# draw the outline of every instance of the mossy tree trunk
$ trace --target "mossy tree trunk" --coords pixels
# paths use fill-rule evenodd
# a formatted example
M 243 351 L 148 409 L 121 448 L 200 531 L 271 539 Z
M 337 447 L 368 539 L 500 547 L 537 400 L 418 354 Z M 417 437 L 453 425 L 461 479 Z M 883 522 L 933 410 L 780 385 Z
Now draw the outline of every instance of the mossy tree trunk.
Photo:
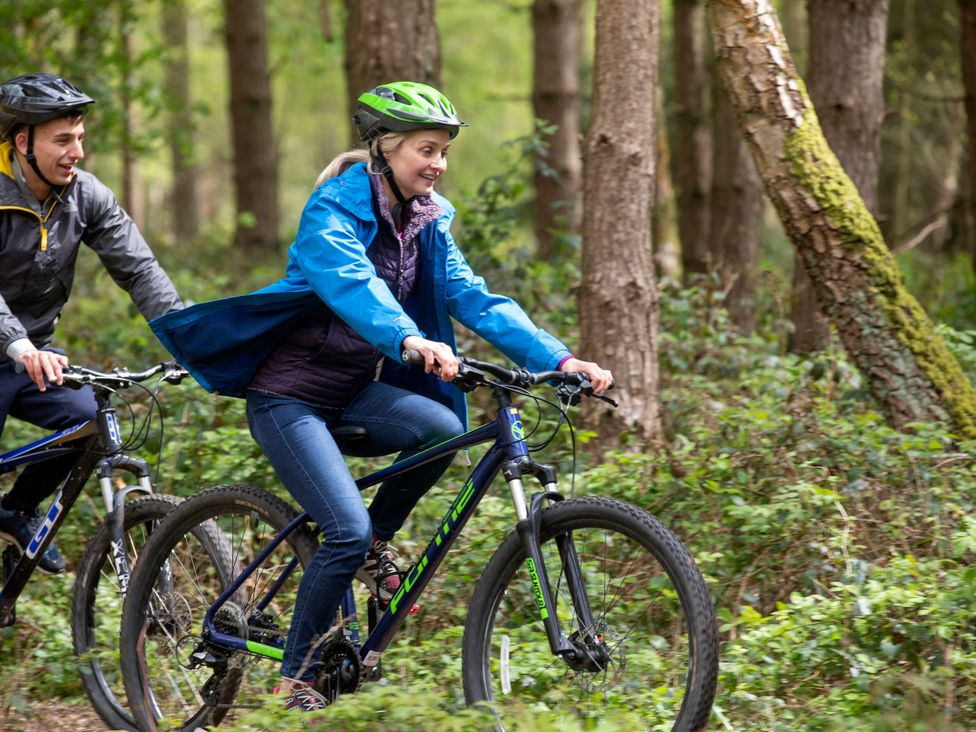
M 951 421 L 960 434 L 976 438 L 976 391 L 914 297 L 908 293 L 877 225 L 851 181 L 828 146 L 811 103 L 791 60 L 771 0 L 709 0 L 708 13 L 718 69 L 727 85 L 765 187 L 814 284 L 822 308 L 834 324 L 846 348 L 890 422 L 899 428 L 912 421 Z
M 883 83 L 888 12 L 888 0 L 819 0 L 809 5 L 809 64 L 805 77 L 809 83 L 809 93 L 827 141 L 856 187 L 869 211 L 875 216 L 878 212 L 878 176 L 881 146 L 881 129 L 884 113 Z M 794 331 L 790 340 L 791 350 L 802 354 L 822 350 L 830 343 L 826 318 L 819 312 L 815 292 L 803 268 L 799 266 L 794 274 L 793 313 Z
M 614 372 L 621 407 L 614 411 L 600 405 L 589 412 L 587 425 L 599 431 L 604 445 L 613 445 L 622 431 L 628 431 L 642 451 L 661 437 L 657 341 L 659 306 L 654 272 L 651 216 L 654 204 L 655 138 L 655 91 L 657 84 L 659 0 L 597 0 L 592 120 L 584 143 L 582 280 L 579 301 L 581 330 L 580 357 L 600 362 Z

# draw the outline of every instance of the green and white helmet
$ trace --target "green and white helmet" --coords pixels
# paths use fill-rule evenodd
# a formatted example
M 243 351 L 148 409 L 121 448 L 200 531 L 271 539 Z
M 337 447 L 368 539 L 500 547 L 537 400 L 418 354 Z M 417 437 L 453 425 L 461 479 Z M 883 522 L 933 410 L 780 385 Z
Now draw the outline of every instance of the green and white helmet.
M 419 129 L 445 129 L 453 140 L 460 128 L 468 125 L 459 119 L 455 107 L 446 96 L 433 87 L 421 83 L 401 81 L 381 85 L 361 95 L 358 99 L 360 105 L 352 119 L 363 141 L 369 141 L 386 132 L 407 132 Z

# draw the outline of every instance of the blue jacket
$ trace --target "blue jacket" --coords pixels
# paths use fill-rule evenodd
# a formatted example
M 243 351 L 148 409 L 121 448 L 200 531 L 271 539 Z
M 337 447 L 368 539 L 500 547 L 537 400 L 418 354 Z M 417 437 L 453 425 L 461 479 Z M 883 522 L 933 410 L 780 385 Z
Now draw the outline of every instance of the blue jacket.
M 438 193 L 433 194 L 444 213 L 419 233 L 420 275 L 414 295 L 402 307 L 376 272 L 365 253 L 378 232 L 366 166 L 360 162 L 315 190 L 304 208 L 295 242 L 290 246 L 285 277 L 253 293 L 198 304 L 153 320 L 149 325 L 174 357 L 207 391 L 242 397 L 256 370 L 283 334 L 324 301 L 331 309 L 388 358 L 381 377 L 383 381 L 421 393 L 449 405 L 466 424 L 464 394 L 416 366 L 402 366 L 399 361 L 401 343 L 406 336 L 417 335 L 448 344 L 456 350 L 452 318 L 487 340 L 514 362 L 531 370 L 552 370 L 570 353 L 564 344 L 534 324 L 517 303 L 507 297 L 490 293 L 483 279 L 473 273 L 454 241 L 449 229 L 456 210 Z

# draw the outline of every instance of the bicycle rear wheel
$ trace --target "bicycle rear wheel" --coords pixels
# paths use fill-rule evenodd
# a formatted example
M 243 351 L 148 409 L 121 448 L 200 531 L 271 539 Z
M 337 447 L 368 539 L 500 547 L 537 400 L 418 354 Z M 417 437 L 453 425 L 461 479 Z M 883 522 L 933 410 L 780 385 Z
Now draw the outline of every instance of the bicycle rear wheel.
M 81 560 L 74 587 L 71 618 L 74 653 L 77 657 L 81 679 L 86 693 L 93 707 L 109 728 L 128 729 L 134 724 L 126 704 L 119 662 L 118 641 L 124 593 L 113 557 L 111 518 L 105 517 L 90 541 Z M 125 553 L 130 571 L 156 523 L 181 501 L 177 497 L 165 495 L 149 495 L 126 502 L 123 525 Z
M 465 696 L 469 704 L 487 706 L 496 714 L 499 730 L 537 704 L 564 711 L 569 705 L 578 716 L 597 721 L 611 710 L 638 717 L 642 729 L 701 730 L 707 722 L 716 688 L 718 660 L 717 627 L 707 588 L 691 556 L 672 533 L 643 509 L 609 498 L 588 497 L 555 503 L 542 513 L 541 548 L 560 626 L 581 654 L 576 663 L 552 655 L 519 537 L 513 531 L 491 558 L 473 595 L 463 640 L 462 663 Z M 556 540 L 573 544 L 593 623 L 584 625 L 569 594 L 565 550 L 561 553 Z
M 147 544 L 133 574 L 123 610 L 121 638 L 121 664 L 126 693 L 137 728 L 152 729 L 161 721 L 176 729 L 194 729 L 234 719 L 243 705 L 253 705 L 255 696 L 269 692 L 278 676 L 278 666 L 250 653 L 220 648 L 202 638 L 204 616 L 209 608 L 237 576 L 297 514 L 288 504 L 260 489 L 240 484 L 210 488 L 187 499 L 162 521 Z M 215 619 L 218 631 L 268 646 L 285 638 L 301 573 L 318 546 L 308 527 L 300 527 L 281 543 L 219 610 Z M 199 526 L 214 526 L 222 538 L 222 555 L 214 561 L 198 539 Z M 258 605 L 295 558 L 298 562 L 268 605 Z

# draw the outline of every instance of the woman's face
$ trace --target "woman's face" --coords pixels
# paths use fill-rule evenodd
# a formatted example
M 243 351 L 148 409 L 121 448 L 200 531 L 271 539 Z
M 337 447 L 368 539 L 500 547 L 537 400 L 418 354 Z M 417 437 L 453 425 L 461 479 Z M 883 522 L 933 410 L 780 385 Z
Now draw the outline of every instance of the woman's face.
M 386 156 L 402 194 L 408 199 L 413 196 L 431 194 L 439 177 L 447 170 L 447 153 L 450 146 L 450 136 L 446 130 L 420 130 L 408 133 L 401 144 L 392 152 Z

